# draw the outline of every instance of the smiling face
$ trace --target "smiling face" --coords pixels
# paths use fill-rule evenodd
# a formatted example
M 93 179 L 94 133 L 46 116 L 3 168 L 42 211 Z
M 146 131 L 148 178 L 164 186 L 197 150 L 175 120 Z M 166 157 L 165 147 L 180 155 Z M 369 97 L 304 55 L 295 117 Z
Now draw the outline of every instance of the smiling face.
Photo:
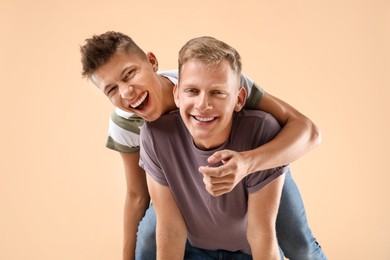
M 183 64 L 181 68 L 179 85 L 174 88 L 175 101 L 180 110 L 180 114 L 185 124 L 192 136 L 194 142 L 199 149 L 210 149 L 222 145 L 228 138 L 231 131 L 233 112 L 241 109 L 245 101 L 246 95 L 245 89 L 240 87 L 238 75 L 232 69 L 228 62 L 224 60 L 216 65 L 210 66 L 194 59 Z
M 106 63 L 101 66 L 92 74 L 91 79 L 94 84 L 109 98 L 112 104 L 121 109 L 138 115 L 148 121 L 152 121 L 157 119 L 165 112 L 166 108 L 163 102 L 169 99 L 163 97 L 168 93 L 172 96 L 172 89 L 166 91 L 167 85 L 171 84 L 157 74 L 158 65 L 157 60 L 153 54 L 149 53 L 144 57 L 138 54 L 131 54 L 125 51 L 117 51 Z

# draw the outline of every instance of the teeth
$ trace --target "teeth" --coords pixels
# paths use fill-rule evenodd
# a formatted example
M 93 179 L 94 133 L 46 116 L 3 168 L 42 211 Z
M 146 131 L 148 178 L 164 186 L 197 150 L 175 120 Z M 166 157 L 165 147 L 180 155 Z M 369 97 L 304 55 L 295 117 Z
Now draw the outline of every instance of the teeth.
M 136 103 L 132 104 L 131 105 L 132 108 L 135 108 L 139 106 L 146 98 L 148 94 L 146 91 L 145 93 Z
M 213 118 L 215 117 L 195 117 L 196 120 L 204 122 L 209 122 L 215 119 Z

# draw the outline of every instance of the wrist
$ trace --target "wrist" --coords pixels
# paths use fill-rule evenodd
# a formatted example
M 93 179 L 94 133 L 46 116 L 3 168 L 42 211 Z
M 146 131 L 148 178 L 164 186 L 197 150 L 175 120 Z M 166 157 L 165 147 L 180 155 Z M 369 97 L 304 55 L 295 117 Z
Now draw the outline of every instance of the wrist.
M 246 151 L 242 152 L 242 155 L 244 159 L 246 169 L 247 169 L 245 177 L 254 172 L 262 170 L 263 169 L 260 169 L 259 165 L 261 165 L 261 156 L 260 156 L 254 152 L 256 150 L 249 150 L 251 151 Z

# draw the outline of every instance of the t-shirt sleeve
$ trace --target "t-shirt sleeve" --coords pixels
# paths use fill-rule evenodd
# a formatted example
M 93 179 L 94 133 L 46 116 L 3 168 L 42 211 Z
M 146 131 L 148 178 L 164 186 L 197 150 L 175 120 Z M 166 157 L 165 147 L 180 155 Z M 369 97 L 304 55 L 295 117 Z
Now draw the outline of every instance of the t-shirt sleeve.
M 250 78 L 246 75 L 245 74 L 241 74 L 241 86 L 245 88 L 247 91 L 247 99 L 244 108 L 249 109 L 258 109 L 259 104 L 264 94 L 264 90 Z
M 174 84 L 176 85 L 178 82 L 178 70 L 176 69 L 174 70 L 170 70 L 158 71 L 157 73 L 162 76 L 166 77 L 168 79 Z
M 113 150 L 120 152 L 127 153 L 133 153 L 139 151 L 139 140 L 140 128 L 144 122 L 143 119 L 136 116 L 128 115 L 130 116 L 123 115 L 122 116 L 117 108 L 111 115 L 109 122 L 109 126 L 108 135 L 106 143 L 106 147 Z
M 289 169 L 289 165 L 284 165 L 286 166 L 281 166 L 263 171 L 257 172 L 255 172 L 246 177 L 246 187 L 249 193 L 252 193 L 257 191 L 261 189 L 283 174 L 287 172 Z
M 145 123 L 142 128 L 140 139 L 140 159 L 139 164 L 145 171 L 145 172 L 161 185 L 168 186 L 167 180 L 161 167 L 158 159 L 154 150 L 154 144 L 153 140 L 152 135 L 148 128 L 148 123 Z
M 281 175 L 285 173 L 289 170 L 289 164 L 265 170 L 252 173 L 246 177 L 246 186 L 249 193 L 255 192 L 266 186 L 266 185 L 270 183 Z M 263 120 L 263 124 L 261 128 L 262 130 L 261 135 L 262 139 L 261 143 L 266 143 L 272 140 L 279 132 L 281 128 L 279 124 L 275 118 L 271 114 L 266 114 Z

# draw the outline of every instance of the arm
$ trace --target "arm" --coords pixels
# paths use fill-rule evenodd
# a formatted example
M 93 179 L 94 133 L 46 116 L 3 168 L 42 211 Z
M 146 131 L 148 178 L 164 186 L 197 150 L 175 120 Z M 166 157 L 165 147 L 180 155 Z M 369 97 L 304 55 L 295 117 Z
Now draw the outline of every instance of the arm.
M 318 127 L 309 119 L 287 103 L 265 92 L 264 95 L 259 105 L 259 109 L 271 114 L 279 123 L 283 129 L 279 133 L 273 140 L 249 153 L 249 155 L 253 157 L 253 163 L 249 170 L 251 172 L 262 170 L 288 164 L 291 163 L 301 157 L 312 149 L 320 144 L 321 140 L 320 131 Z
M 139 159 L 139 152 L 135 153 L 121 153 L 123 161 L 126 179 L 127 188 L 125 201 L 124 214 L 124 229 L 123 260 L 135 259 L 136 233 L 137 235 L 138 226 L 140 221 L 144 215 L 150 201 L 146 180 L 145 173 L 143 169 L 139 167 L 138 163 Z
M 275 226 L 276 226 L 276 219 L 278 211 L 282 189 L 284 182 L 284 173 L 266 186 L 260 190 L 249 194 L 248 201 L 248 215 L 247 238 L 251 248 L 253 259 L 280 259 L 280 253 L 278 245 Z
M 148 175 L 147 179 L 150 192 L 155 209 L 157 218 L 156 238 L 157 244 L 157 260 L 179 260 L 184 259 L 185 245 L 187 237 L 187 229 L 183 217 L 169 188 L 158 183 Z
M 212 195 L 217 196 L 231 191 L 239 181 L 250 173 L 267 169 L 291 163 L 301 157 L 315 147 L 320 144 L 321 138 L 319 129 L 313 122 L 294 108 L 285 102 L 265 92 L 257 108 L 266 112 L 272 115 L 281 124 L 282 129 L 274 139 L 267 143 L 253 150 L 238 153 L 233 151 L 227 150 L 216 152 L 213 156 L 209 158 L 209 163 L 213 164 L 221 161 L 224 165 L 220 167 L 200 167 L 199 170 L 204 175 L 204 179 L 207 189 Z

